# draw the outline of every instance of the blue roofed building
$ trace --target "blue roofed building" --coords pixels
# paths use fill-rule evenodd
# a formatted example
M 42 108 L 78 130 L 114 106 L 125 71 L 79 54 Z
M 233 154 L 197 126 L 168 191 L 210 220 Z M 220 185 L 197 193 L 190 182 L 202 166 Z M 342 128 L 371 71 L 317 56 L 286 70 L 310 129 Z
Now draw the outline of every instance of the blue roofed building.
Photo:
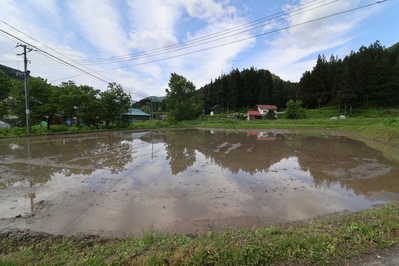
M 151 115 L 144 112 L 139 109 L 135 108 L 130 108 L 129 111 L 124 114 L 123 115 L 124 118 L 130 120 L 130 121 L 145 120 L 149 120 Z

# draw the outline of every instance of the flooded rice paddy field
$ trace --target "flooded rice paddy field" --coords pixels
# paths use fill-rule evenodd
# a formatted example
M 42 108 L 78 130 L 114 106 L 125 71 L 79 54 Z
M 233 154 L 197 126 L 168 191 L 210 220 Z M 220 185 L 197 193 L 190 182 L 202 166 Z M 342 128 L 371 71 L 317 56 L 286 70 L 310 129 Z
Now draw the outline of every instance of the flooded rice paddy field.
M 121 236 L 139 235 L 150 226 L 173 233 L 194 234 L 202 230 L 234 230 L 269 225 L 273 223 L 301 220 L 338 212 L 351 212 L 358 211 L 399 198 L 399 177 L 398 156 L 392 156 L 369 144 L 334 133 L 302 132 L 279 130 L 270 131 L 210 130 L 188 129 L 188 130 L 125 131 L 39 137 L 0 139 L 0 230 L 18 228 L 64 235 L 81 234 L 97 234 L 103 236 Z

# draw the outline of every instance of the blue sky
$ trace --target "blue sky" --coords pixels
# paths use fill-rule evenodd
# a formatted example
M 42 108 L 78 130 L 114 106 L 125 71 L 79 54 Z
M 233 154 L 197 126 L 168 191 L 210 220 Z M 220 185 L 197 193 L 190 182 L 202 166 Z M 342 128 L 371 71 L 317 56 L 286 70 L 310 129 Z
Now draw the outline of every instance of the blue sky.
M 271 1 L 267 0 L 64 0 L 2 0 L 0 11 L 0 64 L 23 70 L 23 58 L 16 55 L 22 52 L 22 47 L 16 47 L 17 43 L 24 42 L 40 49 L 28 54 L 30 75 L 43 77 L 56 86 L 64 81 L 73 80 L 79 85 L 89 85 L 102 90 L 107 89 L 107 82 L 119 82 L 136 100 L 149 96 L 164 96 L 171 73 L 182 75 L 195 84 L 197 89 L 224 73 L 229 73 L 232 68 L 242 69 L 247 68 L 267 69 L 284 79 L 297 82 L 305 71 L 312 69 L 319 54 L 324 54 L 328 59 L 332 53 L 341 58 L 363 45 L 368 46 L 378 40 L 387 47 L 399 42 L 399 0 L 378 1 L 366 0 L 296 0 Z

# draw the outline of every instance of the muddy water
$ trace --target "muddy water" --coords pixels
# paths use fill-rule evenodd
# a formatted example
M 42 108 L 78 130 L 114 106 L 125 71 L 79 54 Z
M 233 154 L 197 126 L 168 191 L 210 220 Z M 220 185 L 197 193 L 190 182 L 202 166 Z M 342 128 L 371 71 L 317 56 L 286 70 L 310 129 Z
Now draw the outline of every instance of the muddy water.
M 305 219 L 337 212 L 349 212 L 362 210 L 399 198 L 399 170 L 397 157 L 391 156 L 363 142 L 340 135 L 327 133 L 280 131 L 251 131 L 169 130 L 151 132 L 130 131 L 27 138 L 0 139 L 0 230 L 11 228 L 28 228 L 32 230 L 67 235 L 84 233 L 112 236 L 140 235 L 142 230 L 151 226 L 174 233 L 195 233 L 201 230 L 226 230 L 262 226 L 280 222 Z

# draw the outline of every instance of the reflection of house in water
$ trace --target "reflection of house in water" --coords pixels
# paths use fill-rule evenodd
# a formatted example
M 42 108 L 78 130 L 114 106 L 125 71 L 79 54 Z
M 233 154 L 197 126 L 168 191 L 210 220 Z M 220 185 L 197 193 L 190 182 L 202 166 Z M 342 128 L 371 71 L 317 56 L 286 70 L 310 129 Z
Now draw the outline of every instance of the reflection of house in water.
M 278 138 L 275 136 L 268 136 L 272 133 L 270 132 L 247 132 L 247 135 L 250 136 L 250 135 L 257 136 L 257 140 L 275 140 Z M 274 133 L 273 135 L 275 135 Z

